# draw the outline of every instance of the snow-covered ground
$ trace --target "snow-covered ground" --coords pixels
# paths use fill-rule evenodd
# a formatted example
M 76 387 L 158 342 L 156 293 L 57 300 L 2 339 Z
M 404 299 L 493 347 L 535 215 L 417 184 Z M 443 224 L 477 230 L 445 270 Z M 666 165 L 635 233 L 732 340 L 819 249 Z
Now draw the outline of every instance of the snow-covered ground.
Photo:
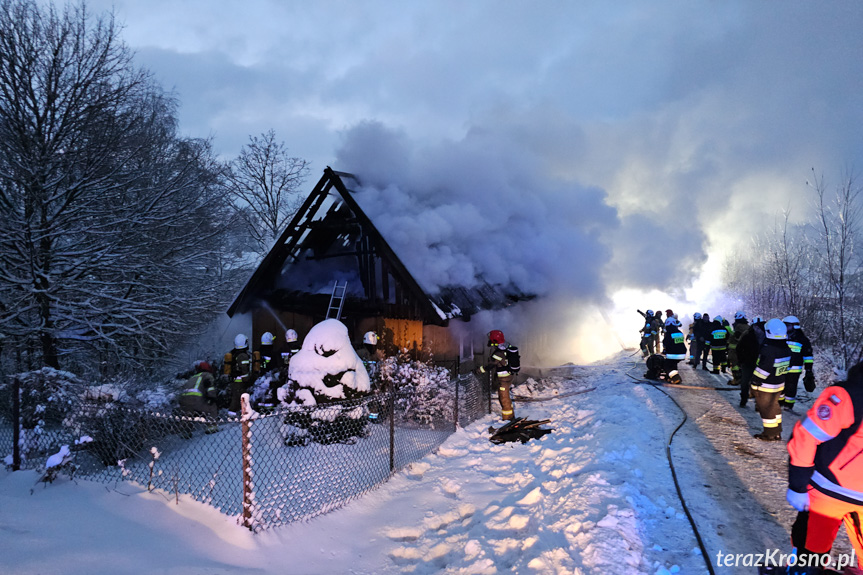
M 0 472 L 0 573 L 74 574 L 193 573 L 331 574 L 350 573 L 534 573 L 623 574 L 708 573 L 701 550 L 677 494 L 666 457 L 666 441 L 684 417 L 668 396 L 657 388 L 635 382 L 628 374 L 640 376 L 644 369 L 637 358 L 624 353 L 599 365 L 561 368 L 536 374 L 516 391 L 549 401 L 516 402 L 517 416 L 548 420 L 553 432 L 529 443 L 495 445 L 488 441 L 488 427 L 500 423 L 491 415 L 452 435 L 434 454 L 407 467 L 374 491 L 325 516 L 254 535 L 236 524 L 236 520 L 186 497 L 175 498 L 130 483 L 108 486 L 60 477 L 51 485 L 36 484 L 37 472 Z M 795 513 L 785 503 L 784 443 L 763 444 L 750 436 L 759 429 L 755 411 L 736 407 L 739 391 L 666 389 L 690 415 L 672 443 L 673 461 L 689 508 L 715 564 L 715 553 L 763 553 L 772 545 L 787 553 L 787 528 Z M 726 379 L 686 368 L 682 372 L 685 383 L 722 386 Z M 715 568 L 717 573 L 753 573 L 754 568 Z M 789 416 L 785 436 L 796 417 Z M 594 387 L 592 392 L 568 394 Z

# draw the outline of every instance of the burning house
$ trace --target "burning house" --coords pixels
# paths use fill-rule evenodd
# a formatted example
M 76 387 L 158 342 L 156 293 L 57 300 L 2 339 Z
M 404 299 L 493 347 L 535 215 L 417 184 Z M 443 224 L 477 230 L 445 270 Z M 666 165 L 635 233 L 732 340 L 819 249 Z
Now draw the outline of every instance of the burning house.
M 465 324 L 477 312 L 503 308 L 530 297 L 509 286 L 492 286 L 478 278 L 471 287 L 455 285 L 430 288 L 420 285 L 411 271 L 425 264 L 421 261 L 402 261 L 396 245 L 390 245 L 361 207 L 363 190 L 357 176 L 327 168 L 311 193 L 228 309 L 228 315 L 251 313 L 253 342 L 258 342 L 264 332 L 276 333 L 275 351 L 280 352 L 286 329 L 295 329 L 302 339 L 312 326 L 329 317 L 338 317 L 348 328 L 352 339 L 358 348 L 366 331 L 375 330 L 388 355 L 407 347 L 416 357 L 431 353 L 439 360 L 467 359 L 485 349 L 485 335 Z

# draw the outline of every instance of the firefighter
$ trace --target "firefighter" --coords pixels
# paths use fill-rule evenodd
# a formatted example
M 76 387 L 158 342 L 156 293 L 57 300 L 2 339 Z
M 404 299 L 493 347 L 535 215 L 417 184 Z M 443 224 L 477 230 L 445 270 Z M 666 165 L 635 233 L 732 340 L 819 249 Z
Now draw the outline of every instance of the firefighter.
M 641 339 L 640 348 L 644 358 L 648 358 L 655 353 L 654 345 L 655 335 L 655 330 L 653 321 L 647 321 L 644 326 L 640 331 L 642 335 Z
M 209 422 L 206 433 L 217 431 L 214 421 L 218 413 L 218 408 L 215 402 L 218 395 L 218 391 L 211 367 L 208 362 L 199 360 L 195 364 L 194 374 L 188 378 L 184 391 L 179 396 L 179 406 L 181 411 L 189 414 L 206 416 Z M 187 437 L 191 435 L 192 430 L 188 429 L 184 431 Z
M 660 346 L 664 324 L 661 311 L 656 311 L 654 315 L 653 323 L 654 333 L 653 340 L 654 338 L 654 349 L 656 353 L 660 353 Z
M 285 331 L 286 351 L 281 352 L 282 366 L 288 366 L 291 358 L 300 350 L 300 346 L 298 342 L 298 333 L 293 329 L 289 329 Z
M 860 525 L 863 514 L 863 459 L 860 446 L 863 439 L 863 363 L 858 363 L 849 370 L 847 381 L 838 382 L 824 390 L 803 418 L 796 423 L 787 446 L 789 457 L 789 487 L 786 494 L 787 501 L 799 512 L 791 531 L 792 544 L 797 550 L 798 563 L 806 557 L 808 565 L 830 552 L 840 524 L 844 522 L 848 537 L 854 548 L 858 567 L 863 569 L 863 530 Z
M 785 381 L 784 398 L 780 398 L 780 405 L 789 411 L 793 411 L 796 400 L 799 379 L 805 368 L 804 387 L 809 392 L 814 391 L 815 387 L 813 367 L 813 356 L 811 342 L 800 327 L 799 318 L 790 314 L 781 320 L 787 325 L 788 333 L 787 343 L 791 351 L 791 365 Z
M 260 349 L 253 353 L 253 366 L 252 370 L 255 375 L 261 375 L 278 367 L 276 356 L 273 350 L 275 336 L 270 332 L 266 332 L 261 336 Z
M 699 335 L 701 330 L 702 318 L 702 314 L 696 311 L 693 315 L 693 320 L 690 324 L 689 328 L 690 334 L 688 338 L 690 342 L 689 346 L 690 356 L 689 364 L 692 366 L 697 366 L 701 353 L 700 349 L 702 344 L 699 341 Z
M 752 395 L 751 384 L 752 378 L 757 362 L 760 348 L 765 339 L 764 321 L 760 316 L 754 316 L 750 326 L 743 334 L 737 344 L 736 350 L 741 390 L 739 407 L 745 408 L 749 399 Z
M 728 342 L 728 361 L 732 375 L 731 385 L 739 385 L 741 380 L 740 375 L 740 368 L 737 350 L 739 342 L 743 335 L 749 328 L 749 323 L 743 311 L 737 311 L 735 316 Z
M 672 314 L 666 319 L 665 326 L 665 334 L 663 340 L 664 363 L 663 367 L 668 381 L 673 384 L 681 384 L 681 379 L 677 368 L 679 361 L 686 359 L 686 347 L 684 341 L 684 336 L 679 328 L 680 322 Z
M 488 333 L 488 345 L 491 350 L 491 357 L 489 363 L 479 367 L 478 372 L 483 373 L 493 371 L 493 378 L 498 390 L 498 397 L 501 408 L 501 416 L 503 420 L 514 420 L 515 418 L 510 392 L 511 387 L 520 363 L 518 359 L 518 351 L 517 347 L 507 344 L 503 333 L 499 330 L 493 330 Z M 514 364 L 511 369 L 510 363 Z
M 726 373 L 727 361 L 727 344 L 729 333 L 723 323 L 723 319 L 721 315 L 716 315 L 711 325 L 709 336 L 709 343 L 712 356 L 713 365 L 712 374 Z
M 250 383 L 251 375 L 251 356 L 248 350 L 248 340 L 244 334 L 238 334 L 234 340 L 234 347 L 232 351 L 225 354 L 224 361 L 224 372 L 230 379 L 231 399 L 230 397 L 229 415 L 234 416 L 240 411 L 240 403 L 241 395 L 246 392 L 247 388 Z
M 753 377 L 751 386 L 754 392 L 756 408 L 762 420 L 763 430 L 753 437 L 766 441 L 776 441 L 781 440 L 782 423 L 782 410 L 778 403 L 779 395 L 783 392 L 785 375 L 789 368 L 791 358 L 789 349 L 786 342 L 787 330 L 784 323 L 779 318 L 774 318 L 765 323 L 765 340 L 759 351 L 759 355 Z
M 696 336 L 698 343 L 699 356 L 696 357 L 695 363 L 696 365 L 700 362 L 703 370 L 707 370 L 707 362 L 710 351 L 710 335 L 712 330 L 710 316 L 705 312 L 702 316 L 701 322 L 697 327 Z

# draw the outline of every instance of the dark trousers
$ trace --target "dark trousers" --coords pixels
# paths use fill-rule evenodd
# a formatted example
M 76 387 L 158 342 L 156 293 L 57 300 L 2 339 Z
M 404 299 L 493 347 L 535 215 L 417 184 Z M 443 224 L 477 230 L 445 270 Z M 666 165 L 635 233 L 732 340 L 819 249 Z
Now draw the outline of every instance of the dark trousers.
M 754 366 L 745 365 L 741 364 L 739 372 L 740 376 L 740 384 L 741 388 L 740 395 L 740 404 L 745 406 L 749 399 L 751 390 L 750 387 L 751 382 L 754 371 Z
M 699 359 L 701 355 L 701 349 L 702 345 L 697 340 L 693 339 L 690 343 L 690 356 L 689 363 L 695 367 L 698 363 Z
M 701 361 L 702 367 L 706 368 L 710 352 L 710 347 L 703 342 L 699 342 L 699 356 L 696 357 L 696 364 Z
M 781 435 L 782 429 L 781 421 L 782 419 L 782 410 L 778 402 L 781 391 L 771 392 L 756 390 L 755 395 L 756 409 L 761 417 L 763 426 L 763 435 L 771 437 L 777 437 Z
M 801 375 L 800 371 L 793 373 L 786 373 L 785 380 L 785 390 L 784 394 L 786 402 L 795 403 L 799 380 Z
M 678 364 L 680 360 L 668 359 L 667 356 L 664 360 L 663 368 L 666 374 L 668 381 L 673 384 L 678 384 L 682 381 L 677 368 Z
M 723 349 L 712 349 L 713 361 L 713 373 L 719 373 L 720 369 L 724 372 L 727 366 L 727 350 Z

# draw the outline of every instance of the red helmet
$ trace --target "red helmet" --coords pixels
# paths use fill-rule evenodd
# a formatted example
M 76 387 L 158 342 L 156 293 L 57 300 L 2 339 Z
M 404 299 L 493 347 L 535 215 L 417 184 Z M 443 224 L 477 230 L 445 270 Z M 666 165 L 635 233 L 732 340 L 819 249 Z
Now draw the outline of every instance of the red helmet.
M 206 361 L 198 361 L 200 362 L 196 362 L 196 367 L 199 372 L 211 372 L 212 374 L 212 369 L 208 362 Z
M 488 333 L 489 345 L 495 344 L 494 345 L 504 344 L 505 340 L 503 332 L 499 330 L 493 330 Z

